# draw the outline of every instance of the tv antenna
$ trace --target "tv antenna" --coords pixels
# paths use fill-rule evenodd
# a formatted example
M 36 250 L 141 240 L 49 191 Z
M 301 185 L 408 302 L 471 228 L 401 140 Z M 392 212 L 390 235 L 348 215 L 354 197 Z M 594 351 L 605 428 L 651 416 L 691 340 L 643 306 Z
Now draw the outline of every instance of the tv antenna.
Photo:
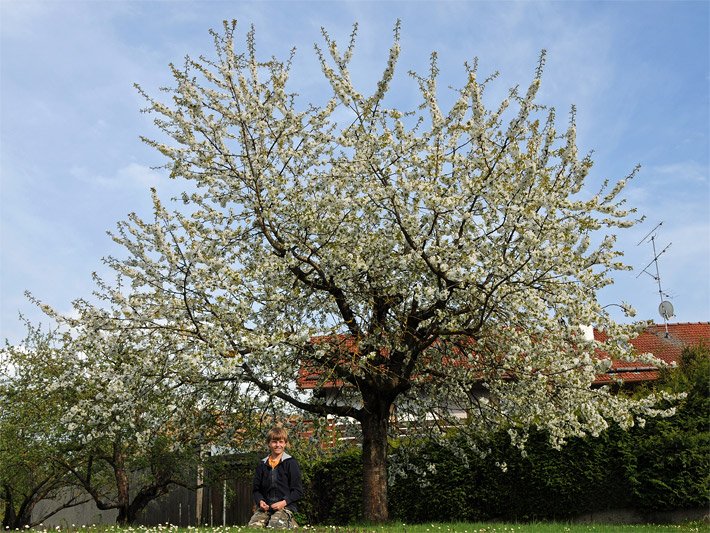
M 658 253 L 656 250 L 656 232 L 663 223 L 662 221 L 642 238 L 637 245 L 638 246 L 646 242 L 651 242 L 653 251 L 653 258 L 635 278 L 641 277 L 641 274 L 645 273 L 652 277 L 657 283 L 659 296 L 661 301 L 658 308 L 658 311 L 664 321 L 665 331 L 665 338 L 669 336 L 667 324 L 668 320 L 674 316 L 674 309 L 672 303 L 667 299 L 671 296 L 663 292 L 661 282 L 658 263 L 658 258 L 669 249 L 672 243 L 670 243 Z M 647 270 L 653 265 L 655 268 L 655 275 Z

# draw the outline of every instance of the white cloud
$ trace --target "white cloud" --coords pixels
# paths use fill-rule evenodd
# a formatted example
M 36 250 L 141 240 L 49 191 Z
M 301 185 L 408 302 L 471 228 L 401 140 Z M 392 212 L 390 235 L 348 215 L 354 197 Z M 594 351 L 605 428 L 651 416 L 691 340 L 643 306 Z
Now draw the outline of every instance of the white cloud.
M 78 180 L 83 183 L 90 186 L 115 191 L 119 190 L 125 193 L 127 189 L 134 189 L 136 188 L 147 191 L 150 187 L 154 187 L 166 179 L 165 173 L 160 171 L 138 163 L 132 162 L 127 165 L 117 169 L 112 175 L 108 176 L 100 174 L 94 174 L 85 167 L 76 166 L 70 169 L 70 174 Z
M 699 163 L 695 161 L 683 161 L 681 162 L 675 162 L 662 165 L 653 166 L 648 169 L 649 173 L 658 175 L 663 179 L 668 178 L 672 178 L 676 184 L 679 182 L 684 182 L 700 184 L 708 184 L 708 165 Z M 706 194 L 710 195 L 710 190 L 706 190 Z

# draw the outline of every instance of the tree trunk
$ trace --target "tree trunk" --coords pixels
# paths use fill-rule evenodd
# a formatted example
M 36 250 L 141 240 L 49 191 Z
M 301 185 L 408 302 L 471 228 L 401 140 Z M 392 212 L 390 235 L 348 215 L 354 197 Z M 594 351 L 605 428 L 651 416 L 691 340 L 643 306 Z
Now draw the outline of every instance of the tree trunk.
M 125 466 L 125 459 L 119 444 L 114 444 L 114 450 L 113 465 L 117 491 L 118 515 L 116 520 L 117 524 L 124 525 L 128 524 L 130 519 L 129 512 L 130 497 L 129 490 L 129 481 Z
M 4 495 L 3 499 L 5 504 L 4 509 L 2 524 L 2 530 L 13 529 L 17 529 L 16 520 L 16 516 L 14 506 L 14 502 L 11 490 L 6 485 L 4 488 Z
M 366 403 L 361 424 L 363 436 L 363 506 L 364 516 L 367 521 L 377 523 L 386 522 L 389 518 L 387 496 L 387 436 L 388 432 L 390 403 L 376 397 L 374 400 Z
M 5 485 L 3 499 L 5 503 L 2 522 L 2 530 L 17 530 L 26 529 L 31 526 L 31 515 L 37 500 L 33 497 L 36 495 L 32 493 L 32 497 L 23 499 L 18 511 L 15 510 L 15 501 L 11 489 Z
M 137 493 L 127 509 L 127 513 L 125 519 L 125 524 L 134 524 L 137 520 L 140 513 L 147 507 L 149 503 L 168 492 L 167 488 L 169 484 L 167 481 L 163 483 L 158 483 L 144 487 Z

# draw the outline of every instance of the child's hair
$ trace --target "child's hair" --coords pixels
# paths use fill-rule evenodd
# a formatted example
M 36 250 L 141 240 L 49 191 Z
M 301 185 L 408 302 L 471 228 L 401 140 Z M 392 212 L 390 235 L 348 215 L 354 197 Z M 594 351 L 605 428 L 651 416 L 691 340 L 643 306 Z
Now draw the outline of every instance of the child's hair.
M 286 429 L 280 426 L 276 426 L 268 431 L 266 440 L 267 444 L 274 440 L 278 440 L 282 439 L 288 443 L 288 433 Z

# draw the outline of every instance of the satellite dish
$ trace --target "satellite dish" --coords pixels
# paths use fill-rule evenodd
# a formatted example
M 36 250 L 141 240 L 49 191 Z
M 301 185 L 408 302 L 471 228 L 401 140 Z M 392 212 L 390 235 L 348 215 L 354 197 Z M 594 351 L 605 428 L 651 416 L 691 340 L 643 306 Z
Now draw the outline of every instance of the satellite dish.
M 660 304 L 658 309 L 659 313 L 664 320 L 668 320 L 674 316 L 674 309 L 672 304 L 668 301 L 662 301 Z

